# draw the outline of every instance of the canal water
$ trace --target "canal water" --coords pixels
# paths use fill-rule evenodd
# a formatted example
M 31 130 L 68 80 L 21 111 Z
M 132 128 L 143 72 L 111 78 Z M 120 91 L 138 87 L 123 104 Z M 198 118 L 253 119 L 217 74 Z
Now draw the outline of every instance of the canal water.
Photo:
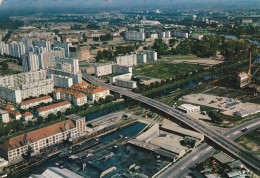
M 181 90 L 188 89 L 194 87 L 198 85 L 202 82 L 208 81 L 209 80 L 216 79 L 219 77 L 216 75 L 209 75 L 202 77 L 202 78 L 190 81 L 185 84 L 181 84 L 179 87 L 179 85 L 177 86 L 173 86 L 163 90 L 164 91 L 161 91 L 155 94 L 152 94 L 152 96 L 148 96 L 148 97 L 155 98 L 159 98 L 169 94 L 170 93 L 175 91 L 179 89 L 180 88 Z
M 256 44 L 256 45 L 260 46 L 260 41 L 250 39 L 246 38 L 238 38 L 237 36 L 233 35 L 218 34 L 214 33 L 208 33 L 211 35 L 222 36 L 228 39 L 237 40 L 243 40 L 247 41 L 252 44 Z
M 104 116 L 113 112 L 117 112 L 121 110 L 122 110 L 127 107 L 127 103 L 123 102 L 125 103 L 121 103 L 121 102 L 117 104 L 101 110 L 91 113 L 85 116 L 86 120 L 88 121 L 93 120 L 100 117 Z
M 110 134 L 106 136 L 102 137 L 101 142 L 102 143 L 106 143 L 115 139 L 119 138 L 120 136 L 127 137 L 134 137 L 136 135 L 145 128 L 146 124 L 139 122 L 138 122 L 134 123 L 134 124 L 124 128 L 117 130 L 117 131 Z

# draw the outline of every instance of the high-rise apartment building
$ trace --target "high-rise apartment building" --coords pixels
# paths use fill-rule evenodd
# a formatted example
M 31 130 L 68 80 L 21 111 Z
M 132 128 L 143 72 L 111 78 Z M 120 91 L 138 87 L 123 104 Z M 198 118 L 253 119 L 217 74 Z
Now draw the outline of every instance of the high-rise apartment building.
M 22 60 L 23 72 L 27 72 L 36 71 L 44 67 L 43 64 L 40 64 L 39 57 L 37 54 L 34 54 L 30 52 L 30 53 L 25 54 L 22 56 Z

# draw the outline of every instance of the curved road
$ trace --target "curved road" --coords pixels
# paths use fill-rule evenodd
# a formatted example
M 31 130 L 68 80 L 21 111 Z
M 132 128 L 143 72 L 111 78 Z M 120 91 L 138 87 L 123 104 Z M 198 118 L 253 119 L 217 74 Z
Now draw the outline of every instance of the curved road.
M 216 150 L 212 147 L 205 143 L 196 148 L 190 153 L 186 156 L 179 160 L 171 166 L 165 171 L 161 173 L 158 177 L 161 178 L 183 177 L 187 175 L 190 171 L 190 168 L 195 166 L 197 163 L 201 162 L 213 154 Z M 230 129 L 230 131 L 226 132 L 224 135 L 233 140 L 245 134 L 245 132 L 241 132 L 242 129 L 246 128 L 250 131 L 252 131 L 260 127 L 260 117 L 255 119 L 254 119 L 242 124 Z
M 246 164 L 256 170 L 260 170 L 260 159 L 254 155 L 251 154 L 244 150 L 243 148 L 233 141 L 229 139 L 220 133 L 209 127 L 209 126 L 202 122 L 193 118 L 192 118 L 186 114 L 183 113 L 178 110 L 171 107 L 165 104 L 147 97 L 128 91 L 123 90 L 111 85 L 109 85 L 99 81 L 95 78 L 87 74 L 85 70 L 82 70 L 83 78 L 87 81 L 91 83 L 105 87 L 115 92 L 143 103 L 153 107 L 177 119 L 195 130 L 203 134 L 209 139 L 233 155 L 238 158 Z

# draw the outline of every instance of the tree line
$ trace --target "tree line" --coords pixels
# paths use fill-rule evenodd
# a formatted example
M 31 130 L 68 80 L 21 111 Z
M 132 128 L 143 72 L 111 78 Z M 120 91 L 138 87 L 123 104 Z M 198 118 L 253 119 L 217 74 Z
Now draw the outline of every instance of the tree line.
M 232 40 L 226 39 L 223 37 L 209 35 L 205 35 L 202 40 L 193 40 L 187 39 L 179 43 L 175 49 L 174 47 L 170 50 L 169 50 L 166 44 L 161 40 L 156 40 L 153 47 L 158 53 L 158 55 L 169 55 L 171 54 L 176 55 L 180 54 L 182 55 L 193 54 L 199 57 L 203 57 L 203 58 L 215 56 L 218 51 L 225 57 L 225 60 L 231 61 L 235 61 L 243 59 L 248 58 L 249 50 L 251 47 L 252 49 L 252 56 L 254 57 L 257 53 L 258 51 L 256 45 L 253 45 L 246 41 L 242 40 Z
M 96 56 L 96 62 L 100 62 L 98 61 L 105 59 L 111 61 L 120 54 L 126 54 L 132 52 L 134 52 L 136 48 L 136 46 L 134 45 L 130 45 L 126 46 L 116 46 L 114 49 L 113 45 L 111 48 L 110 46 L 108 50 L 104 49 L 103 51 L 99 50 Z

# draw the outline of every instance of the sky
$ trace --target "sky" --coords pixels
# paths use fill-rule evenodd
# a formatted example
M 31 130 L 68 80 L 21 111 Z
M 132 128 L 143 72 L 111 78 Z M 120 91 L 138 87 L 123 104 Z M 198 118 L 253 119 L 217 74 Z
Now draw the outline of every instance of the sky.
M 29 8 L 46 8 L 69 7 L 78 7 L 82 8 L 103 7 L 115 8 L 122 7 L 159 7 L 186 8 L 190 8 L 197 7 L 195 8 L 204 7 L 214 7 L 218 8 L 225 7 L 234 7 L 238 8 L 251 7 L 260 7 L 260 0 L 0 0 L 0 10 L 3 9 Z

